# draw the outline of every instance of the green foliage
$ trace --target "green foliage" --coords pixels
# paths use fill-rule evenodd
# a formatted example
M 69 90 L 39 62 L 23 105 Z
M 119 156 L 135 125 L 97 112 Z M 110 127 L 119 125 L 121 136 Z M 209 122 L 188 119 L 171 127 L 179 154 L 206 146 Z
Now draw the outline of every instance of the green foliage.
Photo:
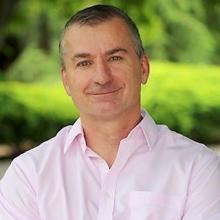
M 1 29 L 2 37 L 0 37 L 0 46 L 3 38 L 8 34 L 16 35 L 21 42 L 27 46 L 31 44 L 39 46 L 39 39 L 46 39 L 44 35 L 45 33 L 41 31 L 39 23 L 41 22 L 42 14 L 47 14 L 45 21 L 48 25 L 47 33 L 51 33 L 51 41 L 58 40 L 62 29 L 66 20 L 74 13 L 80 9 L 92 5 L 101 3 L 114 5 L 119 7 L 126 11 L 137 23 L 140 28 L 144 45 L 148 54 L 155 59 L 166 59 L 174 61 L 179 61 L 195 63 L 220 63 L 220 12 L 220 2 L 217 0 L 186 0 L 182 1 L 170 0 L 147 0 L 149 1 L 139 0 L 120 1 L 112 0 L 87 0 L 83 1 L 61 0 L 48 1 L 38 0 L 31 0 L 27 1 L 19 1 L 16 6 L 16 9 L 10 18 L 7 22 L 7 26 Z
M 205 9 L 206 17 L 206 24 L 207 24 L 210 31 L 213 35 L 215 39 L 216 44 L 215 47 L 215 52 L 213 58 L 213 63 L 215 63 L 220 64 L 220 1 L 218 0 L 203 0 L 203 4 L 206 10 Z
M 78 115 L 77 110 L 72 105 L 71 101 L 67 98 L 61 85 L 54 85 L 49 86 L 45 84 L 25 84 L 14 82 L 0 83 L 0 131 L 0 143 L 6 143 L 20 145 L 25 141 L 30 140 L 36 143 L 38 143 L 51 137 L 63 126 L 74 122 Z
M 195 63 L 208 63 L 213 61 L 215 50 L 215 39 L 213 35 L 207 27 L 204 21 L 205 15 L 205 11 L 202 5 L 200 0 L 190 1 L 182 1 L 169 0 L 165 1 L 161 1 L 157 6 L 158 16 L 161 22 L 163 29 L 163 33 L 160 35 L 163 40 L 162 48 L 163 52 L 166 56 L 165 58 L 173 61 Z M 152 57 L 158 58 L 158 53 L 155 49 L 156 41 L 154 44 L 150 45 L 150 55 L 152 52 Z M 155 35 L 159 32 L 157 31 L 154 35 Z
M 10 80 L 14 80 L 24 82 L 43 82 L 41 81 L 51 82 L 55 81 L 60 78 L 59 77 L 59 64 L 58 57 L 54 55 L 50 55 L 50 56 L 46 54 L 41 50 L 36 48 L 30 47 L 26 49 L 14 63 L 10 68 L 7 74 L 7 79 Z M 57 53 L 58 55 L 58 50 Z
M 167 45 L 167 53 L 170 60 L 176 61 L 180 61 L 194 63 L 207 63 L 207 61 L 212 60 L 213 53 L 215 47 L 214 40 L 210 33 L 203 24 L 192 18 L 185 15 L 184 19 L 177 19 L 169 24 L 169 38 L 170 40 Z
M 220 101 L 219 103 L 220 97 L 220 68 L 215 66 L 201 65 L 194 66 L 190 65 L 166 63 L 161 63 L 153 62 L 150 79 L 147 86 L 143 87 L 143 92 L 142 103 L 151 113 L 157 121 L 159 123 L 167 124 L 172 129 L 182 133 L 199 141 L 206 142 L 220 142 Z
M 142 104 L 159 123 L 166 124 L 172 129 L 199 141 L 207 143 L 220 142 L 220 89 L 220 67 L 201 65 L 196 66 L 180 64 L 153 62 L 150 78 L 148 84 L 142 88 Z M 20 146 L 24 141 L 29 140 L 38 143 L 55 135 L 58 130 L 65 125 L 71 124 L 77 119 L 78 115 L 77 109 L 72 104 L 61 85 L 57 83 L 53 85 L 41 84 L 27 84 L 15 82 L 2 82 L 0 85 L 0 143 L 15 143 Z

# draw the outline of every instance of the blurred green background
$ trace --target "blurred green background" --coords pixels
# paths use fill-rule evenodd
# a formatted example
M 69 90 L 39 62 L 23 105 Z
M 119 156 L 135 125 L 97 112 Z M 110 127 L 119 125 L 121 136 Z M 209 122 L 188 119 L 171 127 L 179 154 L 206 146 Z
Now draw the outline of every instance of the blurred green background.
M 116 5 L 126 11 L 136 22 L 139 27 L 145 49 L 151 60 L 151 75 L 147 86 L 143 87 L 142 96 L 142 104 L 153 116 L 158 123 L 167 124 L 171 129 L 182 133 L 195 140 L 209 144 L 220 144 L 220 4 L 219 0 L 152 0 L 100 1 L 84 0 L 78 1 L 64 0 L 0 0 L 0 148 L 8 145 L 19 152 L 34 146 L 55 135 L 60 128 L 74 122 L 78 116 L 78 112 L 63 90 L 59 74 L 58 43 L 60 34 L 67 19 L 76 11 L 87 6 L 99 3 Z

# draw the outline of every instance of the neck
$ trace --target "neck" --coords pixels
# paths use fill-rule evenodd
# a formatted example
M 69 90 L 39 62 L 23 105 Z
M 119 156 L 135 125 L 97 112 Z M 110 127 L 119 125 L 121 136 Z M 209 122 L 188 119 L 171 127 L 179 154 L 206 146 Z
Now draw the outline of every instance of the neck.
M 106 161 L 110 168 L 113 163 L 117 155 L 119 145 L 121 140 L 127 137 L 131 130 L 140 122 L 141 118 L 140 109 L 138 112 L 130 114 L 124 114 L 120 117 L 117 117 L 113 120 L 98 120 L 91 117 L 80 116 L 85 135 L 86 142 L 88 147 L 90 148 Z

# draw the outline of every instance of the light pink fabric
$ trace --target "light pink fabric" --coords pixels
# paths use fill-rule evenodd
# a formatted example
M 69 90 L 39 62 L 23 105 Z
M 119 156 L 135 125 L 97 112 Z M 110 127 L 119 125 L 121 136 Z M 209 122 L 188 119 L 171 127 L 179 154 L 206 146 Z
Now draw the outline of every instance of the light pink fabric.
M 109 169 L 105 161 L 87 147 L 79 119 L 73 126 L 64 127 L 54 138 L 23 154 L 14 160 L 0 183 L 0 220 L 130 220 L 220 220 L 220 160 L 218 156 L 206 147 L 169 130 L 166 126 L 156 125 L 147 113 L 142 112 L 144 119 L 130 133 L 127 138 L 123 139 L 120 144 L 118 154 L 113 166 Z

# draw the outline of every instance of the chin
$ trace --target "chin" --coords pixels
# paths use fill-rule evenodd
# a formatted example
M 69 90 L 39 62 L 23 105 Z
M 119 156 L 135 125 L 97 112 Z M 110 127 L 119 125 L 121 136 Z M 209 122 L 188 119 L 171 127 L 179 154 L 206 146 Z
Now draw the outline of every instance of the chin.
M 96 119 L 113 119 L 118 115 L 120 114 L 120 109 L 118 107 L 114 106 L 115 107 L 109 106 L 98 106 L 100 107 L 96 107 L 93 111 L 90 111 L 90 114 L 96 117 L 98 118 Z

